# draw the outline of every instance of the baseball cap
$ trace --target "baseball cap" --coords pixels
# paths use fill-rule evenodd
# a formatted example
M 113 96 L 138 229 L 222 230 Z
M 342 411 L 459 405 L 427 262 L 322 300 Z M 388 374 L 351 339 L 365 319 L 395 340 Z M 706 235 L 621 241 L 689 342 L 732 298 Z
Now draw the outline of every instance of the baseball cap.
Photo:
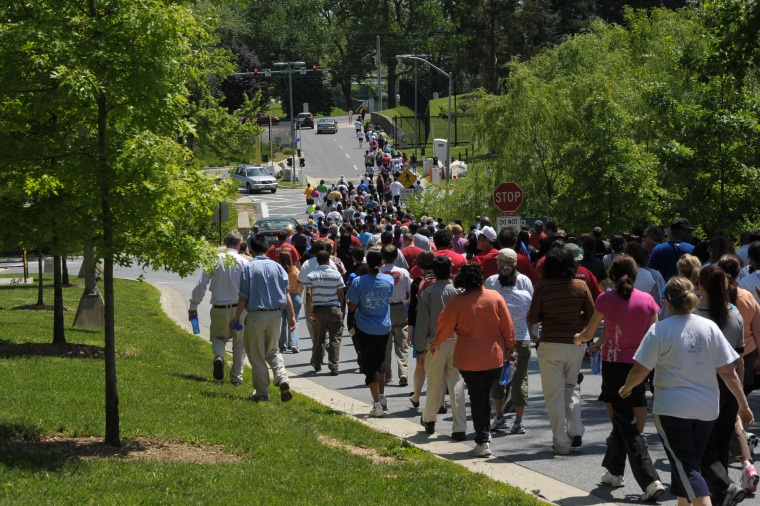
M 488 240 L 492 242 L 495 242 L 497 238 L 497 234 L 493 228 L 489 226 L 485 226 L 480 230 L 476 231 L 476 237 L 479 237 L 481 235 L 485 235 Z
M 501 249 L 497 255 L 497 262 L 509 264 L 514 266 L 517 262 L 517 254 L 514 249 L 509 248 Z
M 672 222 L 670 226 L 671 230 L 695 230 L 695 228 L 691 226 L 689 220 L 685 218 L 679 218 Z
M 580 261 L 583 259 L 583 255 L 580 252 L 580 248 L 577 244 L 571 243 L 565 243 L 565 248 L 572 252 L 574 257 L 575 262 L 576 261 Z

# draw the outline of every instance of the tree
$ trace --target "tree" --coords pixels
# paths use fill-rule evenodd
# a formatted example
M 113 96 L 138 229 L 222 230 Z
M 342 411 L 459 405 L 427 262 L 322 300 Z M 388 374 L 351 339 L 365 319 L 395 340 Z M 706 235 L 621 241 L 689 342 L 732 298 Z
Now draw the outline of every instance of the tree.
M 65 131 L 58 136 L 63 153 L 55 165 L 61 184 L 67 191 L 66 208 L 81 208 L 81 228 L 91 228 L 93 217 L 99 231 L 93 243 L 103 260 L 105 315 L 106 443 L 117 446 L 120 442 L 116 375 L 113 264 L 125 265 L 135 261 L 141 265 L 168 268 L 184 275 L 194 271 L 200 259 L 211 260 L 211 251 L 202 238 L 192 236 L 173 225 L 174 217 L 192 215 L 196 222 L 207 218 L 219 201 L 231 198 L 233 188 L 217 183 L 192 166 L 190 152 L 177 142 L 192 130 L 186 118 L 189 93 L 186 83 L 198 81 L 197 69 L 204 68 L 202 60 L 210 57 L 213 42 L 207 16 L 196 16 L 184 2 L 172 3 L 149 0 L 138 3 L 121 0 L 88 1 L 83 8 L 80 2 L 37 0 L 1 8 L 8 27 L 0 36 L 0 63 L 4 70 L 14 64 L 14 77 L 0 82 L 2 108 L 16 113 L 7 121 L 18 125 L 16 130 L 23 131 L 32 111 L 46 100 L 68 114 Z M 39 145 L 39 137 L 18 138 L 22 153 Z M 48 164 L 38 166 L 43 176 L 54 173 Z

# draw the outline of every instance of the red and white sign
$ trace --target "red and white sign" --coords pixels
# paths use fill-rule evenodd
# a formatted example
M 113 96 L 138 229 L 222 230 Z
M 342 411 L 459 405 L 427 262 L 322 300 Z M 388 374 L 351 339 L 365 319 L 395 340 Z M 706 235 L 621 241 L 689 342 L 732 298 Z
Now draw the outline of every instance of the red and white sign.
M 495 190 L 493 194 L 493 200 L 495 205 L 506 215 L 514 215 L 515 211 L 523 204 L 523 193 L 521 188 L 514 182 L 503 182 Z

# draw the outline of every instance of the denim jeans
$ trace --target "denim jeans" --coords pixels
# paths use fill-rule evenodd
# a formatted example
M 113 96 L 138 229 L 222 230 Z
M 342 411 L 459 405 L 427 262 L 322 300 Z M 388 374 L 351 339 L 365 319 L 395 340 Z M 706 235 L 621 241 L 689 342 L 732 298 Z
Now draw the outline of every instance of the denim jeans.
M 288 349 L 293 346 L 299 348 L 298 327 L 299 314 L 302 306 L 302 298 L 300 294 L 290 293 L 296 320 L 296 328 L 291 332 L 288 331 L 288 321 L 289 317 L 286 308 L 282 312 L 282 321 L 281 332 L 278 345 L 280 349 Z

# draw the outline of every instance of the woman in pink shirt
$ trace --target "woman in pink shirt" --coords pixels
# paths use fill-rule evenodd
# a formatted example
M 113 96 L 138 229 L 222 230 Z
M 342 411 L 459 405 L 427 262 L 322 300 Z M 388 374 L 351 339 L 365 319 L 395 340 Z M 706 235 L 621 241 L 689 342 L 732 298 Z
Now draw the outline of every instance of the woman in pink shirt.
M 636 422 L 635 410 L 642 407 L 646 408 L 645 389 L 643 383 L 634 388 L 630 396 L 623 398 L 618 394 L 634 364 L 633 357 L 649 327 L 657 321 L 658 306 L 651 295 L 634 288 L 638 267 L 633 257 L 622 253 L 613 260 L 610 270 L 610 277 L 616 288 L 600 295 L 595 304 L 595 311 L 587 327 L 575 336 L 574 340 L 578 345 L 592 340 L 601 320 L 605 319 L 605 335 L 589 349 L 589 354 L 601 348 L 603 365 L 602 370 L 602 396 L 611 408 L 612 431 L 608 441 L 607 449 L 602 465 L 607 470 L 601 482 L 617 487 L 625 486 L 623 477 L 626 457 L 630 460 L 633 476 L 644 492 L 641 500 L 651 500 L 665 491 L 648 453 L 647 444 Z

